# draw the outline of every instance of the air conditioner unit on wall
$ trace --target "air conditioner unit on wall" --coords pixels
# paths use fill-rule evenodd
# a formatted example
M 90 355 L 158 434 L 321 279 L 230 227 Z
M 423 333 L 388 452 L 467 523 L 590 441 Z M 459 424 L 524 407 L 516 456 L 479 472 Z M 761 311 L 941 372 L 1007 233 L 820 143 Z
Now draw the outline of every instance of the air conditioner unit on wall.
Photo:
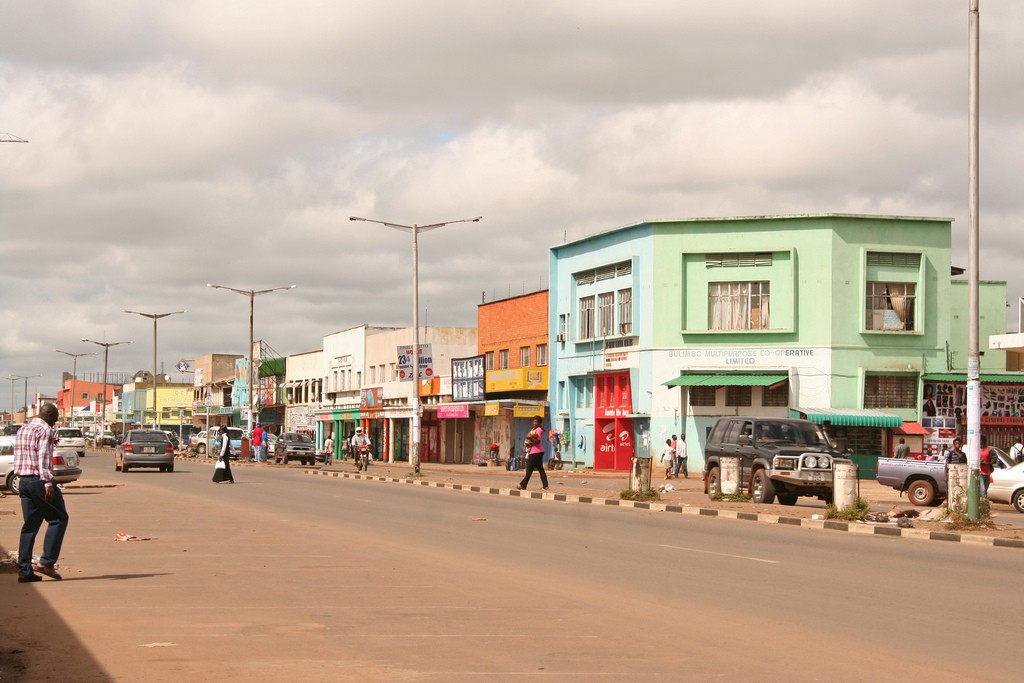
M 556 341 L 562 343 L 566 342 L 565 341 L 565 335 L 564 333 L 560 333 L 556 335 Z

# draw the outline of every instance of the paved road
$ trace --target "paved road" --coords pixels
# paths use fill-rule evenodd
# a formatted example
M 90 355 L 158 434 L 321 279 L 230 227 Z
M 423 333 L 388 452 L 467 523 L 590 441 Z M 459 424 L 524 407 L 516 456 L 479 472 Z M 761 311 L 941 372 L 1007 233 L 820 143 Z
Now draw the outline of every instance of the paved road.
M 18 680 L 131 681 L 232 680 L 387 681 L 676 681 L 680 680 L 839 681 L 1004 681 L 1020 679 L 1015 652 L 978 654 L 982 645 L 1024 606 L 1016 586 L 1024 556 L 1015 550 L 856 536 L 644 511 L 597 507 L 356 480 L 304 476 L 300 468 L 238 467 L 235 485 L 213 485 L 207 464 L 180 463 L 175 473 L 113 473 L 109 454 L 87 457 L 85 480 L 125 482 L 117 487 L 69 490 L 72 523 L 62 560 L 65 581 L 21 585 L 4 576 L 3 650 L 25 650 L 0 665 L 0 680 L 12 679 L 19 662 L 30 666 Z M 18 519 L 0 516 L 4 546 L 14 547 Z M 114 542 L 118 530 L 151 540 Z

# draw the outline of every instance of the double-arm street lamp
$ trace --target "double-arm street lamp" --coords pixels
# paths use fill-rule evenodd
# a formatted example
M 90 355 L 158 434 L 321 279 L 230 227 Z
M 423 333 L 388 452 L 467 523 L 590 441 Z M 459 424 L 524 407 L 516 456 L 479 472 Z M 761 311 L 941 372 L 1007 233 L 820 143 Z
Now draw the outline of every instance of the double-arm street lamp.
M 72 380 L 70 394 L 70 402 L 65 405 L 65 413 L 64 418 L 68 426 L 73 426 L 73 422 L 74 414 L 73 407 L 75 399 L 75 394 L 77 371 L 77 358 L 82 356 L 91 355 L 96 355 L 96 352 L 90 352 L 74 353 L 63 351 L 59 349 L 55 351 L 73 358 L 73 363 Z M 70 420 L 68 423 L 68 414 L 70 411 Z
M 105 416 L 108 369 L 108 362 L 109 348 L 117 345 L 134 343 L 132 341 L 112 342 L 101 342 L 83 338 L 82 341 L 95 344 L 104 348 L 103 391 L 101 401 L 101 410 L 100 415 L 99 434 L 101 441 L 105 425 Z
M 249 404 L 248 409 L 248 433 L 252 435 L 254 420 L 256 387 L 255 386 L 255 366 L 253 350 L 254 342 L 254 297 L 281 290 L 288 290 L 296 288 L 295 284 L 260 290 L 246 290 L 220 285 L 207 283 L 207 288 L 222 289 L 234 292 L 249 298 L 249 336 L 247 357 L 249 366 L 248 375 Z
M 153 428 L 156 429 L 158 424 L 157 407 L 157 321 L 162 318 L 177 314 L 183 314 L 188 311 L 184 310 L 158 314 L 141 312 L 129 310 L 123 310 L 123 312 L 131 314 L 136 314 L 153 320 L 153 364 L 152 379 L 153 401 Z
M 12 419 L 13 421 L 14 406 L 13 399 L 14 395 L 13 390 L 14 386 L 13 382 L 20 380 L 24 380 L 24 398 L 25 418 L 26 422 L 28 418 L 27 389 L 27 379 L 42 377 L 42 375 L 38 374 L 37 375 L 21 376 L 12 375 L 7 378 L 12 382 Z
M 414 332 L 412 370 L 413 389 L 412 394 L 412 419 L 410 439 L 410 460 L 414 473 L 420 473 L 420 425 L 421 421 L 420 410 L 419 344 L 418 257 L 418 234 L 456 223 L 478 222 L 483 218 L 479 216 L 472 218 L 454 220 L 425 225 L 406 225 L 354 216 L 350 216 L 348 220 L 374 223 L 405 232 L 412 235 L 413 299 L 413 324 Z

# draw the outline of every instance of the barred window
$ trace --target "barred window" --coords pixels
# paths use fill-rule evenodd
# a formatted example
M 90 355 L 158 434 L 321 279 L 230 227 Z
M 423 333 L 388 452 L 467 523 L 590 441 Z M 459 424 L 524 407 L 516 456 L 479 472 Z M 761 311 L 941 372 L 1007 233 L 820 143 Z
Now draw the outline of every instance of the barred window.
M 917 407 L 917 377 L 913 375 L 881 375 L 875 374 L 865 376 L 864 408 L 906 408 L 911 409 Z
M 767 407 L 784 407 L 788 406 L 789 396 L 789 389 L 788 382 L 783 382 L 773 387 L 764 387 L 762 390 L 762 406 Z
M 536 352 L 537 362 L 537 366 L 546 366 L 548 363 L 548 348 L 547 344 L 538 344 Z
M 499 369 L 505 369 L 509 368 L 509 349 L 503 349 L 499 351 Z
M 752 390 L 750 386 L 728 386 L 726 389 L 726 407 L 743 407 L 752 405 Z
M 769 311 L 770 283 L 766 281 L 757 282 L 714 282 L 709 284 L 708 326 L 710 330 L 747 330 L 766 329 L 770 327 Z
M 689 402 L 690 406 L 707 407 L 712 407 L 716 405 L 717 387 L 711 386 L 694 386 L 689 388 Z
M 520 367 L 529 367 L 531 364 L 531 348 L 528 346 L 520 347 Z

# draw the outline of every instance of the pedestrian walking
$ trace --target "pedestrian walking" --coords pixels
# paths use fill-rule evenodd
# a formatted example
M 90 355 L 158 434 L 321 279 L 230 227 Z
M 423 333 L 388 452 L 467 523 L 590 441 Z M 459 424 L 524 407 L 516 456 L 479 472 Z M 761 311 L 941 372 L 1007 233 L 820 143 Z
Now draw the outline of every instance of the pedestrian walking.
M 909 446 L 905 444 L 905 439 L 901 437 L 898 441 L 898 445 L 894 449 L 893 458 L 904 459 L 909 456 L 910 450 Z
M 19 493 L 23 516 L 18 555 L 18 582 L 23 583 L 41 581 L 41 574 L 56 580 L 63 579 L 55 568 L 58 560 L 69 519 L 62 493 L 54 481 L 53 465 L 54 427 L 59 415 L 57 407 L 52 403 L 46 403 L 41 408 L 38 415 L 19 429 L 15 439 L 13 472 L 20 477 Z M 32 563 L 34 544 L 44 518 L 47 523 L 42 555 L 37 563 Z
M 676 452 L 672 445 L 672 439 L 667 437 L 661 456 L 661 461 L 665 469 L 665 479 L 667 480 L 672 478 L 672 473 L 675 466 L 676 456 L 675 458 Z
M 216 461 L 212 481 L 219 484 L 226 481 L 233 484 L 234 482 L 230 464 L 231 454 L 231 449 L 230 438 L 226 427 L 222 426 L 220 428 L 221 444 L 220 453 L 217 463 Z
M 677 445 L 678 439 L 677 435 L 673 434 L 670 440 L 673 453 L 673 464 L 671 473 L 673 478 L 678 478 L 679 470 L 682 462 L 678 458 L 678 454 Z
M 543 431 L 541 418 L 533 417 L 532 427 L 524 442 L 524 448 L 527 452 L 525 476 L 516 488 L 520 490 L 526 490 L 534 470 L 538 470 L 544 491 L 548 489 L 548 482 L 543 463 L 544 450 L 543 443 L 544 429 Z
M 685 440 L 685 434 L 682 434 L 674 445 L 676 452 L 676 457 L 680 464 L 684 478 L 688 478 L 688 457 L 687 446 Z M 677 469 L 677 477 L 678 475 L 678 467 Z

